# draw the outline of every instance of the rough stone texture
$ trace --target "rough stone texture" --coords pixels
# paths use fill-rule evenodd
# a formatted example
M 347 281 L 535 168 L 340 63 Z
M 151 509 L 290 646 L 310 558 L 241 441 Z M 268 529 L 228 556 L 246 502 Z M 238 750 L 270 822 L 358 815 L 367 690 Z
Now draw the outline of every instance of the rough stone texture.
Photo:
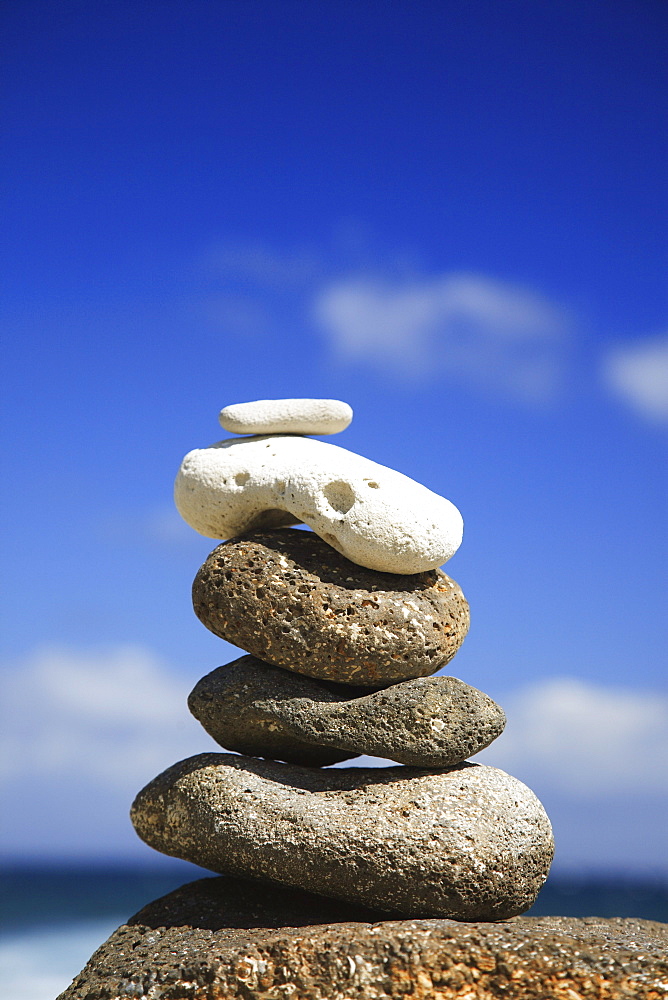
M 175 482 L 175 503 L 182 516 L 195 530 L 209 537 L 225 539 L 261 528 L 304 522 L 337 551 L 356 564 L 387 573 L 414 574 L 436 568 L 447 561 L 461 544 L 463 528 L 462 516 L 452 503 L 402 474 L 332 444 L 306 437 L 273 435 L 225 440 L 205 449 L 194 449 L 184 458 Z
M 443 916 L 464 920 L 502 919 L 524 912 L 533 902 L 547 875 L 554 850 L 550 823 L 538 799 L 523 783 L 501 771 L 484 765 L 462 764 L 449 770 L 431 771 L 402 767 L 321 770 L 224 754 L 203 754 L 174 765 L 145 787 L 132 806 L 132 821 L 140 837 L 153 848 L 217 872 L 264 879 L 408 916 Z
M 266 757 L 309 766 L 324 766 L 362 753 L 420 767 L 445 767 L 457 764 L 489 745 L 503 730 L 506 715 L 491 698 L 454 677 L 416 678 L 366 695 L 357 688 L 318 681 L 267 664 L 251 656 L 246 656 L 219 668 L 200 680 L 187 699 L 191 712 L 222 747 L 252 756 Z
M 458 585 L 440 570 L 410 576 L 380 573 L 357 566 L 333 550 L 313 532 L 282 528 L 230 540 L 214 549 L 197 574 L 193 586 L 193 605 L 198 618 L 214 633 L 264 661 L 314 677 L 368 687 L 384 687 L 406 679 L 432 674 L 451 660 L 464 639 L 469 625 L 469 607 Z
M 189 884 L 144 908 L 104 943 L 59 1000 L 238 1000 L 474 1000 L 663 1000 L 668 986 L 668 925 L 634 919 L 517 917 L 504 923 L 463 924 L 441 919 L 390 921 L 290 889 L 261 886 L 236 879 L 210 878 Z
M 223 428 L 231 433 L 256 435 L 279 434 L 328 435 L 343 431 L 352 422 L 353 412 L 349 404 L 338 400 L 326 399 L 298 398 L 294 399 L 264 400 L 228 405 L 220 411 L 219 420 Z
M 143 907 L 128 923 L 134 925 L 157 927 L 188 924 L 209 930 L 281 927 L 298 927 L 321 924 L 349 922 L 375 922 L 388 920 L 386 913 L 355 904 L 316 895 L 294 887 L 278 886 L 262 882 L 229 876 L 218 876 L 199 879 L 183 886 Z

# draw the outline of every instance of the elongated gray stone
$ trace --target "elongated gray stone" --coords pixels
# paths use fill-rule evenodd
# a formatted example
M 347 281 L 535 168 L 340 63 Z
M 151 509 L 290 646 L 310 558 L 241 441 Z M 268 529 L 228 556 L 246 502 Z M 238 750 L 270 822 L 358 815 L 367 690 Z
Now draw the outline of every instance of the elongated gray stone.
M 458 585 L 440 570 L 411 575 L 396 575 L 366 569 L 347 560 L 313 533 L 295 529 L 279 528 L 230 540 L 214 550 L 198 572 L 193 585 L 193 606 L 198 617 L 212 632 L 266 662 L 315 677 L 358 686 L 377 687 L 388 686 L 402 680 L 432 674 L 450 661 L 463 641 L 469 626 L 469 607 Z
M 518 780 L 492 767 L 465 763 L 448 770 L 427 771 L 404 767 L 319 770 L 225 754 L 203 754 L 178 763 L 153 780 L 138 796 L 132 807 L 132 821 L 139 836 L 155 849 L 216 871 L 291 885 L 326 896 L 409 916 L 443 916 L 461 920 L 496 920 L 519 914 L 531 905 L 546 878 L 554 851 L 550 823 L 537 797 Z
M 191 711 L 213 738 L 224 748 L 253 756 L 267 757 L 308 766 L 325 766 L 364 753 L 419 767 L 445 767 L 457 764 L 486 747 L 504 730 L 505 714 L 491 698 L 454 677 L 415 678 L 366 695 L 358 688 L 318 681 L 267 664 L 251 656 L 246 656 L 215 670 L 199 681 L 187 700 Z

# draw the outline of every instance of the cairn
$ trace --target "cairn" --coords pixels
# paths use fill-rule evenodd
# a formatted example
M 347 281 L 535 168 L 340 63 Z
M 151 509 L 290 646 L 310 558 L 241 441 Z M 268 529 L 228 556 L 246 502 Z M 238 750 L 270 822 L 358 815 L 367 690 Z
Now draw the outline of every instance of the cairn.
M 503 732 L 505 713 L 490 697 L 454 677 L 431 675 L 451 661 L 469 629 L 469 607 L 459 586 L 439 568 L 458 548 L 462 534 L 462 516 L 450 502 L 395 471 L 311 436 L 341 432 L 353 417 L 347 404 L 330 400 L 278 400 L 231 405 L 221 412 L 223 428 L 240 436 L 191 453 L 183 461 L 175 486 L 176 505 L 187 522 L 202 534 L 223 540 L 198 571 L 193 588 L 194 611 L 208 629 L 248 653 L 202 678 L 189 696 L 190 710 L 216 742 L 231 753 L 206 753 L 178 763 L 153 780 L 136 798 L 131 817 L 139 836 L 153 848 L 220 873 L 289 886 L 406 917 L 446 917 L 461 921 L 498 920 L 520 914 L 531 905 L 546 878 L 553 853 L 552 828 L 541 804 L 525 784 L 495 768 L 467 761 Z M 386 768 L 322 768 L 366 753 L 398 762 Z M 290 527 L 303 522 L 311 531 Z

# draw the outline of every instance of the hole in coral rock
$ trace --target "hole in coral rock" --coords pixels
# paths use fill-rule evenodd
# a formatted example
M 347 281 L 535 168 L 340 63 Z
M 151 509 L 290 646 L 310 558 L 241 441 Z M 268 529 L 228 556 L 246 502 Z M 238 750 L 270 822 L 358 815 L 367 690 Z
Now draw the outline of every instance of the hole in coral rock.
M 351 509 L 355 502 L 355 493 L 349 484 L 344 481 L 335 481 L 326 485 L 323 489 L 323 493 L 326 499 L 332 508 L 338 512 L 345 514 Z
M 250 474 L 247 472 L 240 472 L 235 475 L 235 482 L 238 486 L 242 486 L 246 484 L 250 477 Z

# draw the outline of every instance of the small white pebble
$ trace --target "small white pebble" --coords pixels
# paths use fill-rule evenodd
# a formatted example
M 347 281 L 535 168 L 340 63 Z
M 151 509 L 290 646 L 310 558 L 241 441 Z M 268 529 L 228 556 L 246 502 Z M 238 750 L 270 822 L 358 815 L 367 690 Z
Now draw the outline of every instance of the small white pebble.
M 351 422 L 353 415 L 352 408 L 345 402 L 329 399 L 281 399 L 277 400 L 262 400 L 228 405 L 220 411 L 219 420 L 223 428 L 231 433 L 256 435 L 271 434 L 326 435 L 342 432 Z

